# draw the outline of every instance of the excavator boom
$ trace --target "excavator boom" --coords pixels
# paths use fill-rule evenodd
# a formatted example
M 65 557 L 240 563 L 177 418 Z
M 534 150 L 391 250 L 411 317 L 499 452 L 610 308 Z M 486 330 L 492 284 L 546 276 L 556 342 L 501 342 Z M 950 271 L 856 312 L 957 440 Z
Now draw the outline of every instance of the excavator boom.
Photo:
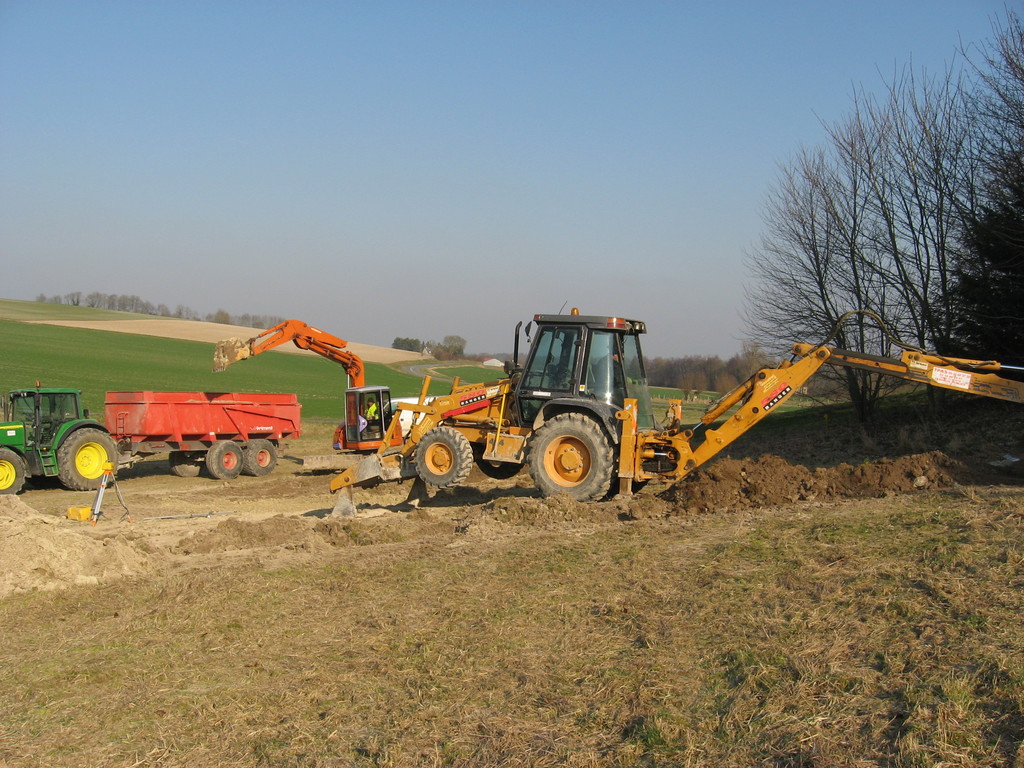
M 222 371 L 232 364 L 267 351 L 291 341 L 298 348 L 312 351 L 319 355 L 342 365 L 350 377 L 352 388 L 365 386 L 365 373 L 363 361 L 359 356 L 347 350 L 348 342 L 340 338 L 298 320 L 287 320 L 247 340 L 234 337 L 222 340 L 215 347 L 213 368 L 214 372 Z

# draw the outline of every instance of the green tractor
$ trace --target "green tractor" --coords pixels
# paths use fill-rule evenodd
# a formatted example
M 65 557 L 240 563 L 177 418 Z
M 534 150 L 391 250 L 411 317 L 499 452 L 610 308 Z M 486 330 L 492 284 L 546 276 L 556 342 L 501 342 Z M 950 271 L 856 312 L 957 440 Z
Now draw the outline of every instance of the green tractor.
M 64 488 L 80 491 L 98 489 L 107 462 L 117 463 L 117 447 L 104 425 L 91 418 L 81 407 L 81 391 L 73 389 L 37 388 L 17 390 L 8 393 L 3 404 L 3 422 L 0 426 L 0 494 L 15 494 L 21 490 L 28 477 L 57 477 Z

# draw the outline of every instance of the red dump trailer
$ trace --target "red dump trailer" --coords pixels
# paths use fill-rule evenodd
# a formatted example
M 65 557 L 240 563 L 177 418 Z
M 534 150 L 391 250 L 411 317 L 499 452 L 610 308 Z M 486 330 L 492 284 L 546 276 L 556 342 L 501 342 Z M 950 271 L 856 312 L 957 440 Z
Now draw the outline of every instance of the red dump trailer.
M 282 441 L 301 435 L 300 406 L 295 394 L 262 394 L 134 391 L 130 392 L 107 392 L 105 404 L 105 425 L 118 447 L 120 466 L 129 465 L 146 456 L 167 453 L 171 472 L 179 476 L 196 476 L 204 465 L 210 475 L 218 479 L 233 479 L 240 474 L 265 475 L 274 470 Z

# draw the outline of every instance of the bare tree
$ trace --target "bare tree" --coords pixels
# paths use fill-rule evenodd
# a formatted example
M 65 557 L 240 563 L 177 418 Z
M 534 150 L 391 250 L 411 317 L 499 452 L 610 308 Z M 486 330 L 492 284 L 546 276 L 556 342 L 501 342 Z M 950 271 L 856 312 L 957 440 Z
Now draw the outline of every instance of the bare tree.
M 852 111 L 846 119 L 827 126 L 829 141 L 825 147 L 802 151 L 783 171 L 765 209 L 766 232 L 759 249 L 748 258 L 757 281 L 748 294 L 746 318 L 751 337 L 767 345 L 831 337 L 837 346 L 875 354 L 891 355 L 890 334 L 921 347 L 945 347 L 950 339 L 954 315 L 949 290 L 963 222 L 975 205 L 977 176 L 976 127 L 968 115 L 969 91 L 965 79 L 951 68 L 940 78 L 917 77 L 908 69 L 888 86 L 886 100 L 879 102 L 858 91 L 854 94 Z M 890 382 L 876 375 L 846 368 L 841 375 L 862 419 L 870 416 L 879 395 Z M 855 315 L 850 323 L 837 327 L 838 320 L 849 310 L 868 310 L 883 322 L 881 328 L 866 315 Z

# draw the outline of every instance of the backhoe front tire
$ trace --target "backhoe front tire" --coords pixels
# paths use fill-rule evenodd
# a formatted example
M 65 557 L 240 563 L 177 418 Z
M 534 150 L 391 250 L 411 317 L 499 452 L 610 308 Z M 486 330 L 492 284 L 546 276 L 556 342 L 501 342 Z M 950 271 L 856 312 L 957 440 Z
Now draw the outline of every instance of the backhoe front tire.
M 597 423 L 583 414 L 567 413 L 555 417 L 536 430 L 530 442 L 529 470 L 535 485 L 545 497 L 565 493 L 579 501 L 591 501 L 603 499 L 610 493 L 613 477 L 613 452 L 609 439 Z
M 81 428 L 66 438 L 59 448 L 57 454 L 59 480 L 66 489 L 77 491 L 94 490 L 99 487 L 104 471 L 105 466 L 109 461 L 116 468 L 118 460 L 116 447 L 113 440 L 106 432 L 93 428 Z
M 278 458 L 276 448 L 271 441 L 263 439 L 250 440 L 243 454 L 242 473 L 253 476 L 263 476 L 272 472 L 276 466 Z
M 0 449 L 0 494 L 17 494 L 23 487 L 26 477 L 26 465 L 24 460 L 20 455 L 9 449 Z
M 438 488 L 447 488 L 461 484 L 469 475 L 473 466 L 473 455 L 471 446 L 468 440 L 463 434 L 448 426 L 437 426 L 428 432 L 422 439 L 416 449 L 414 460 L 418 475 L 425 482 Z
M 223 480 L 235 479 L 240 475 L 243 463 L 243 452 L 235 442 L 223 440 L 214 443 L 207 452 L 205 462 L 207 470 L 214 479 Z

